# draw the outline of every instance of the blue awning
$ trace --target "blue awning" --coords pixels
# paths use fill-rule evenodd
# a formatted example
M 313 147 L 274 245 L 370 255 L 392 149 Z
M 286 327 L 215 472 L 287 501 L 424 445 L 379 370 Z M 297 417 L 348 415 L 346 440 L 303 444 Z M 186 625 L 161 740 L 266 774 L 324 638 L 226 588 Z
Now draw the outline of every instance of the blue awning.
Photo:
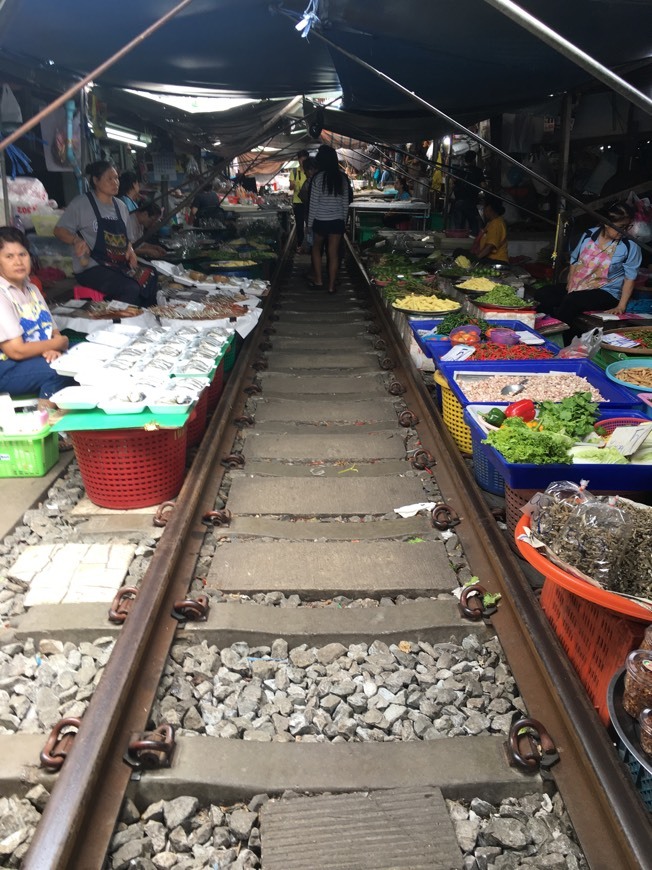
M 319 12 L 325 36 L 384 72 L 452 116 L 468 123 L 586 84 L 590 75 L 480 0 L 321 0 Z M 367 116 L 370 126 L 404 122 L 405 130 L 421 128 L 423 136 L 437 128 L 417 105 L 353 61 L 326 47 L 315 35 L 302 39 L 290 19 L 267 0 L 197 0 L 105 73 L 102 85 L 157 90 L 184 89 L 189 93 L 209 89 L 261 99 L 280 98 L 343 89 L 343 108 L 353 117 Z M 175 5 L 175 0 L 120 0 L 91 4 L 77 0 L 8 0 L 0 12 L 0 48 L 5 57 L 20 56 L 38 66 L 88 73 Z M 645 0 L 522 0 L 523 7 L 601 62 L 615 68 L 634 62 L 649 62 L 652 52 L 652 3 Z M 300 18 L 308 0 L 288 0 L 284 7 Z M 354 128 L 343 133 L 359 136 Z

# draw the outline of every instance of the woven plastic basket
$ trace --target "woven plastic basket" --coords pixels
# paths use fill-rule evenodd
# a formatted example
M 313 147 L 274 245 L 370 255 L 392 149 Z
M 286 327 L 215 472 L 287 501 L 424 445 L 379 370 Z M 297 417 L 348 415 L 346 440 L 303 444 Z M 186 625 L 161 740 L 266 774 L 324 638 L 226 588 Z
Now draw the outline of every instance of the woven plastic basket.
M 206 391 L 207 397 L 207 414 L 210 415 L 214 412 L 223 391 L 224 381 L 224 364 L 225 358 L 223 358 L 216 370 L 212 381 Z
M 442 415 L 445 423 L 461 452 L 468 454 L 472 453 L 473 448 L 470 427 L 464 422 L 463 413 L 463 407 L 453 393 L 444 375 L 439 371 L 435 371 L 434 376 L 435 383 L 441 388 Z
M 185 475 L 186 427 L 178 429 L 163 429 L 150 431 L 141 429 L 77 432 L 70 433 L 83 482 L 89 499 L 97 505 L 113 509 L 133 509 L 151 506 L 175 497 L 181 488 Z
M 644 635 L 645 624 L 615 614 L 562 588 L 551 579 L 545 578 L 540 601 L 546 615 L 604 724 L 609 724 L 608 689 L 613 673 L 621 667 L 628 653 L 637 648 Z
M 486 491 L 499 496 L 504 496 L 505 492 L 505 482 L 504 478 L 493 466 L 488 460 L 480 438 L 472 430 L 473 470 L 476 481 L 480 487 Z
M 197 403 L 190 416 L 185 428 L 187 431 L 187 439 L 186 448 L 196 447 L 201 441 L 206 430 L 207 424 L 208 394 L 210 387 L 203 390 Z

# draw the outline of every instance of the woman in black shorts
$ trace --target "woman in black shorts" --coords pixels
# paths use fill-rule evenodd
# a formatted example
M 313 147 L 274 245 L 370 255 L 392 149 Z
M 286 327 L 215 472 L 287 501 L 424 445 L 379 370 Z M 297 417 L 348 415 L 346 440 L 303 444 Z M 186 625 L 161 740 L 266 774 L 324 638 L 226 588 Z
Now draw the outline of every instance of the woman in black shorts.
M 331 146 L 321 145 L 317 153 L 318 171 L 312 181 L 307 224 L 313 234 L 312 259 L 314 281 L 312 286 L 323 287 L 322 276 L 322 250 L 325 240 L 327 249 L 328 275 L 327 292 L 335 293 L 335 283 L 339 266 L 339 255 L 340 245 L 344 234 L 350 201 L 350 185 L 346 174 L 340 169 L 336 151 Z

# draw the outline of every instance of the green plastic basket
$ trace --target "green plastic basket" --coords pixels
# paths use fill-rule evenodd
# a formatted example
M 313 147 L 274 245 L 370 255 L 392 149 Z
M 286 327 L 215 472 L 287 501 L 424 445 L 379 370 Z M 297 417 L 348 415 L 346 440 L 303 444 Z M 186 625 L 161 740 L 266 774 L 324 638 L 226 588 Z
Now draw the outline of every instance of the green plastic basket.
M 0 478 L 33 477 L 41 477 L 56 463 L 59 457 L 59 448 L 58 435 L 48 427 L 38 434 L 14 435 L 0 434 Z

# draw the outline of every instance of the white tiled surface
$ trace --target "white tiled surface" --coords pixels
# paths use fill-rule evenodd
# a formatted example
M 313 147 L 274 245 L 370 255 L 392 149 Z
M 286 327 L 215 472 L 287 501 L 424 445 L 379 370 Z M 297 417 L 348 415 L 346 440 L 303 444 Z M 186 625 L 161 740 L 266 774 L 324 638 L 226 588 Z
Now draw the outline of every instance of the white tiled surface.
M 91 544 L 39 545 L 30 547 L 23 552 L 8 572 L 10 577 L 30 585 L 24 602 L 26 607 L 44 604 L 106 602 L 110 603 L 123 582 L 136 549 L 134 544 L 114 544 L 95 543 Z

